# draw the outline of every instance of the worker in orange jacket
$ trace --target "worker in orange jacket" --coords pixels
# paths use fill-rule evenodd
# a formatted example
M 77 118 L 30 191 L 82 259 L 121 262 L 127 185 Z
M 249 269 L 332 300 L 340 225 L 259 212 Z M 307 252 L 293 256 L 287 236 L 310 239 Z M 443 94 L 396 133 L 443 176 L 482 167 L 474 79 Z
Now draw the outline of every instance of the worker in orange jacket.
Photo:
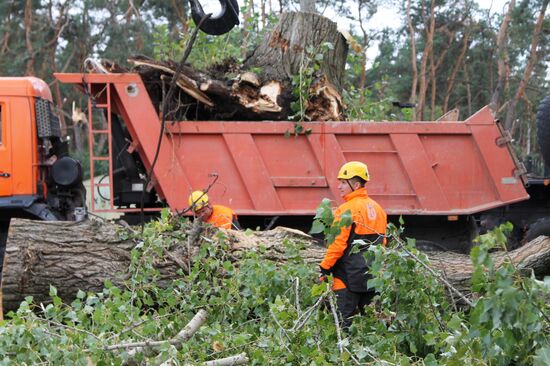
M 342 318 L 342 325 L 344 329 L 348 329 L 352 322 L 351 317 L 364 309 L 374 296 L 374 290 L 367 288 L 367 281 L 370 277 L 367 263 L 364 257 L 364 252 L 372 245 L 386 244 L 385 236 L 387 223 L 387 215 L 381 206 L 369 196 L 365 187 L 370 178 L 367 165 L 356 161 L 351 161 L 342 166 L 337 177 L 340 182 L 338 186 L 339 191 L 345 202 L 336 209 L 334 223 L 340 222 L 342 214 L 351 211 L 352 224 L 341 228 L 339 234 L 328 247 L 324 258 L 320 264 L 321 281 L 328 275 L 333 275 L 333 289 L 337 298 L 337 306 Z M 351 249 L 357 245 L 358 251 Z
M 197 218 L 216 227 L 227 229 L 240 229 L 237 216 L 231 208 L 221 205 L 211 205 L 207 194 L 202 191 L 193 191 L 189 197 L 188 202 L 194 213 Z

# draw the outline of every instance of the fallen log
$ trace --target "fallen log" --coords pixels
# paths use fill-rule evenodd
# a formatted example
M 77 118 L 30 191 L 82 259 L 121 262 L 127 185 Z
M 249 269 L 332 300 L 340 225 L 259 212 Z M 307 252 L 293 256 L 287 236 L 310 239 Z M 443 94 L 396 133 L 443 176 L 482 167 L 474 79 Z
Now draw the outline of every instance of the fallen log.
M 109 280 L 119 287 L 128 276 L 131 251 L 137 243 L 132 240 L 124 239 L 120 236 L 121 227 L 113 223 L 90 220 L 78 223 L 70 222 L 49 222 L 13 219 L 10 226 L 2 279 L 3 305 L 5 310 L 16 309 L 25 296 L 33 296 L 37 302 L 49 301 L 50 284 L 56 287 L 58 296 L 67 301 L 74 299 L 77 291 L 101 291 L 105 280 Z M 308 235 L 300 231 L 281 227 L 267 231 L 250 232 L 227 230 L 226 234 L 230 247 L 229 257 L 236 262 L 247 252 L 257 250 L 260 246 L 264 247 L 262 254 L 265 259 L 280 262 L 286 261 L 284 241 L 290 239 L 304 243 L 300 254 L 304 261 L 316 266 L 324 256 L 325 249 Z M 531 268 L 538 277 L 550 275 L 550 238 L 539 237 L 524 246 L 508 253 L 492 253 L 497 264 L 508 258 L 521 269 Z M 450 252 L 429 252 L 432 267 L 440 271 L 452 285 L 459 290 L 467 292 L 468 284 L 473 270 L 469 256 Z M 201 239 L 178 243 L 165 251 L 165 256 L 157 264 L 162 279 L 167 280 L 179 278 L 178 270 L 187 271 L 189 254 L 193 255 L 199 250 Z M 209 228 L 201 237 L 213 237 L 216 229 Z

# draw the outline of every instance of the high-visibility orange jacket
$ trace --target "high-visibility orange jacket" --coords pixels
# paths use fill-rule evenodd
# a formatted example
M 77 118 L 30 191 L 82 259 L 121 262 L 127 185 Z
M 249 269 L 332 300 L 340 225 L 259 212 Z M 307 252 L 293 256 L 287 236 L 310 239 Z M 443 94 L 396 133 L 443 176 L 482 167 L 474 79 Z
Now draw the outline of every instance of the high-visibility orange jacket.
M 237 216 L 231 208 L 221 205 L 212 205 L 212 213 L 206 222 L 214 226 L 221 228 L 228 229 L 235 228 L 239 228 L 237 221 Z M 235 227 L 232 226 L 235 221 Z
M 385 237 L 387 222 L 387 215 L 380 205 L 368 196 L 366 188 L 361 188 L 344 196 L 345 202 L 336 209 L 334 213 L 335 217 L 334 222 L 339 222 L 342 216 L 347 210 L 351 211 L 352 225 L 346 227 L 342 227 L 340 233 L 329 246 L 323 260 L 320 265 L 323 269 L 331 272 L 334 278 L 333 290 L 346 288 L 355 292 L 367 292 L 366 282 L 369 277 L 367 273 L 368 267 L 363 255 L 364 251 L 371 245 L 385 244 Z M 358 245 L 359 251 L 355 253 L 350 253 L 353 245 Z

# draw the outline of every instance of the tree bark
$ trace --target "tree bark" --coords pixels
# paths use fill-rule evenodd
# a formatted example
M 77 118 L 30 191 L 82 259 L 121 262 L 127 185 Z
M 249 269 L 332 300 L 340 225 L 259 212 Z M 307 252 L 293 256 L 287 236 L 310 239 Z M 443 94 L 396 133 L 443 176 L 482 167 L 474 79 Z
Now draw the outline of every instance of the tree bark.
M 416 103 L 417 95 L 416 97 L 418 78 L 417 63 L 416 56 L 417 58 L 416 52 L 415 33 L 412 21 L 411 10 L 411 0 L 407 0 L 407 8 L 406 12 L 407 16 L 407 23 L 409 34 L 410 39 L 411 55 L 411 77 L 412 81 L 410 97 L 409 102 L 414 104 Z M 414 111 L 413 120 L 417 120 L 416 109 L 415 107 Z
M 77 222 L 47 222 L 13 219 L 10 225 L 2 278 L 2 290 L 5 310 L 15 309 L 25 296 L 34 296 L 37 301 L 45 301 L 48 297 L 50 284 L 58 288 L 58 296 L 65 299 L 73 299 L 78 289 L 100 291 L 104 281 L 108 279 L 120 284 L 125 273 L 127 273 L 131 250 L 135 244 L 133 242 L 120 240 L 116 232 L 117 226 L 96 221 Z
M 32 38 L 32 23 L 33 13 L 32 0 L 27 0 L 25 4 L 24 13 L 25 40 L 25 43 L 28 55 L 28 58 L 26 62 L 26 75 L 30 76 L 34 75 L 34 70 L 35 54 L 33 49 Z
M 454 85 L 459 69 L 462 68 L 469 45 L 469 40 L 470 30 L 466 29 L 464 34 L 462 38 L 462 47 L 457 60 L 454 65 L 450 75 L 447 81 L 447 86 L 444 99 L 443 108 L 443 113 L 446 113 L 448 110 L 448 105 L 451 94 L 453 89 L 454 89 Z
M 33 296 L 36 302 L 44 302 L 49 300 L 50 285 L 57 287 L 57 295 L 69 302 L 73 300 L 78 290 L 100 292 L 106 279 L 117 286 L 122 286 L 128 275 L 131 251 L 135 244 L 132 240 L 122 240 L 117 232 L 121 228 L 113 223 L 95 221 L 75 222 L 45 222 L 20 219 L 13 219 L 10 227 L 2 281 L 3 303 L 5 311 L 15 309 L 26 296 Z M 262 245 L 262 256 L 267 260 L 282 262 L 286 260 L 284 241 L 288 239 L 297 240 L 305 244 L 299 255 L 314 267 L 323 259 L 326 250 L 308 235 L 296 230 L 279 227 L 268 231 L 250 233 L 230 230 L 226 231 L 230 248 L 227 256 L 237 263 L 244 253 L 257 250 Z M 520 268 L 532 268 L 537 276 L 550 275 L 550 238 L 539 237 L 526 245 L 508 253 L 492 253 L 498 266 L 508 257 Z M 452 285 L 461 291 L 467 293 L 469 280 L 473 269 L 470 259 L 467 255 L 450 252 L 429 252 L 431 266 L 442 273 Z M 179 278 L 178 269 L 187 272 L 189 253 L 193 256 L 200 249 L 201 241 L 189 240 L 189 251 L 185 242 L 166 249 L 164 257 L 156 263 L 161 275 L 161 282 Z M 215 228 L 208 232 L 195 237 L 207 237 L 215 235 Z
M 428 82 L 427 71 L 427 63 L 430 58 L 433 58 L 433 43 L 435 31 L 435 0 L 431 0 L 429 22 L 426 22 L 425 39 L 425 45 L 421 60 L 421 64 L 419 82 L 418 104 L 417 107 L 416 119 L 422 121 L 425 117 L 425 105 Z
M 4 21 L 3 19 L 4 27 L 4 33 L 0 42 L 0 56 L 2 56 L 9 51 L 9 47 L 10 41 L 12 35 L 11 31 L 12 27 L 12 13 L 14 9 L 14 4 L 15 3 L 11 2 L 8 10 L 4 16 Z
M 511 0 L 508 6 L 508 9 L 501 24 L 497 37 L 496 46 L 498 73 L 497 83 L 492 95 L 490 105 L 494 111 L 498 111 L 500 107 L 500 100 L 503 93 L 507 88 L 509 75 L 508 54 L 506 49 L 506 45 L 508 38 L 507 32 L 509 24 L 511 20 L 512 12 L 515 6 L 515 0 Z
M 359 26 L 363 36 L 363 46 L 360 52 L 361 54 L 361 69 L 359 82 L 358 86 L 358 90 L 363 91 L 366 85 L 366 77 L 367 59 L 367 55 L 365 51 L 369 47 L 370 39 L 368 34 L 365 28 L 363 19 L 365 18 L 362 13 L 362 5 L 363 5 L 360 1 L 358 4 L 358 16 Z M 364 101 L 364 93 L 361 93 L 360 100 L 361 105 Z M 368 19 L 371 17 L 367 15 Z
M 322 53 L 324 57 L 321 63 L 321 72 L 325 74 L 329 82 L 334 84 L 340 92 L 342 84 L 348 47 L 346 41 L 337 29 L 336 23 L 320 15 L 311 13 L 291 12 L 282 14 L 279 22 L 275 28 L 254 51 L 244 64 L 245 69 L 256 68 L 262 68 L 262 77 L 268 79 L 289 81 L 294 75 L 299 75 L 304 69 L 304 56 L 314 58 L 317 53 Z M 323 50 L 322 45 L 330 42 L 332 49 Z M 315 49 L 313 54 L 308 50 L 311 48 Z

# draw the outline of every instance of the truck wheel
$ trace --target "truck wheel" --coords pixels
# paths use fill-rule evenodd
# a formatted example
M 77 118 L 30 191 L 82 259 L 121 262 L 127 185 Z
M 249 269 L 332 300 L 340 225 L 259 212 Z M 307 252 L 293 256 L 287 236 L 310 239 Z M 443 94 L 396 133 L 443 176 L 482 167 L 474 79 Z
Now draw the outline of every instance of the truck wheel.
M 545 217 L 537 220 L 530 225 L 524 236 L 523 241 L 524 244 L 529 242 L 542 235 L 546 236 L 550 236 L 550 217 Z
M 537 113 L 537 138 L 543 159 L 546 165 L 550 165 L 550 96 L 546 96 L 539 105 Z
M 447 249 L 442 245 L 436 242 L 427 240 L 416 240 L 416 244 L 415 245 L 417 249 L 424 252 L 435 251 L 447 251 Z

